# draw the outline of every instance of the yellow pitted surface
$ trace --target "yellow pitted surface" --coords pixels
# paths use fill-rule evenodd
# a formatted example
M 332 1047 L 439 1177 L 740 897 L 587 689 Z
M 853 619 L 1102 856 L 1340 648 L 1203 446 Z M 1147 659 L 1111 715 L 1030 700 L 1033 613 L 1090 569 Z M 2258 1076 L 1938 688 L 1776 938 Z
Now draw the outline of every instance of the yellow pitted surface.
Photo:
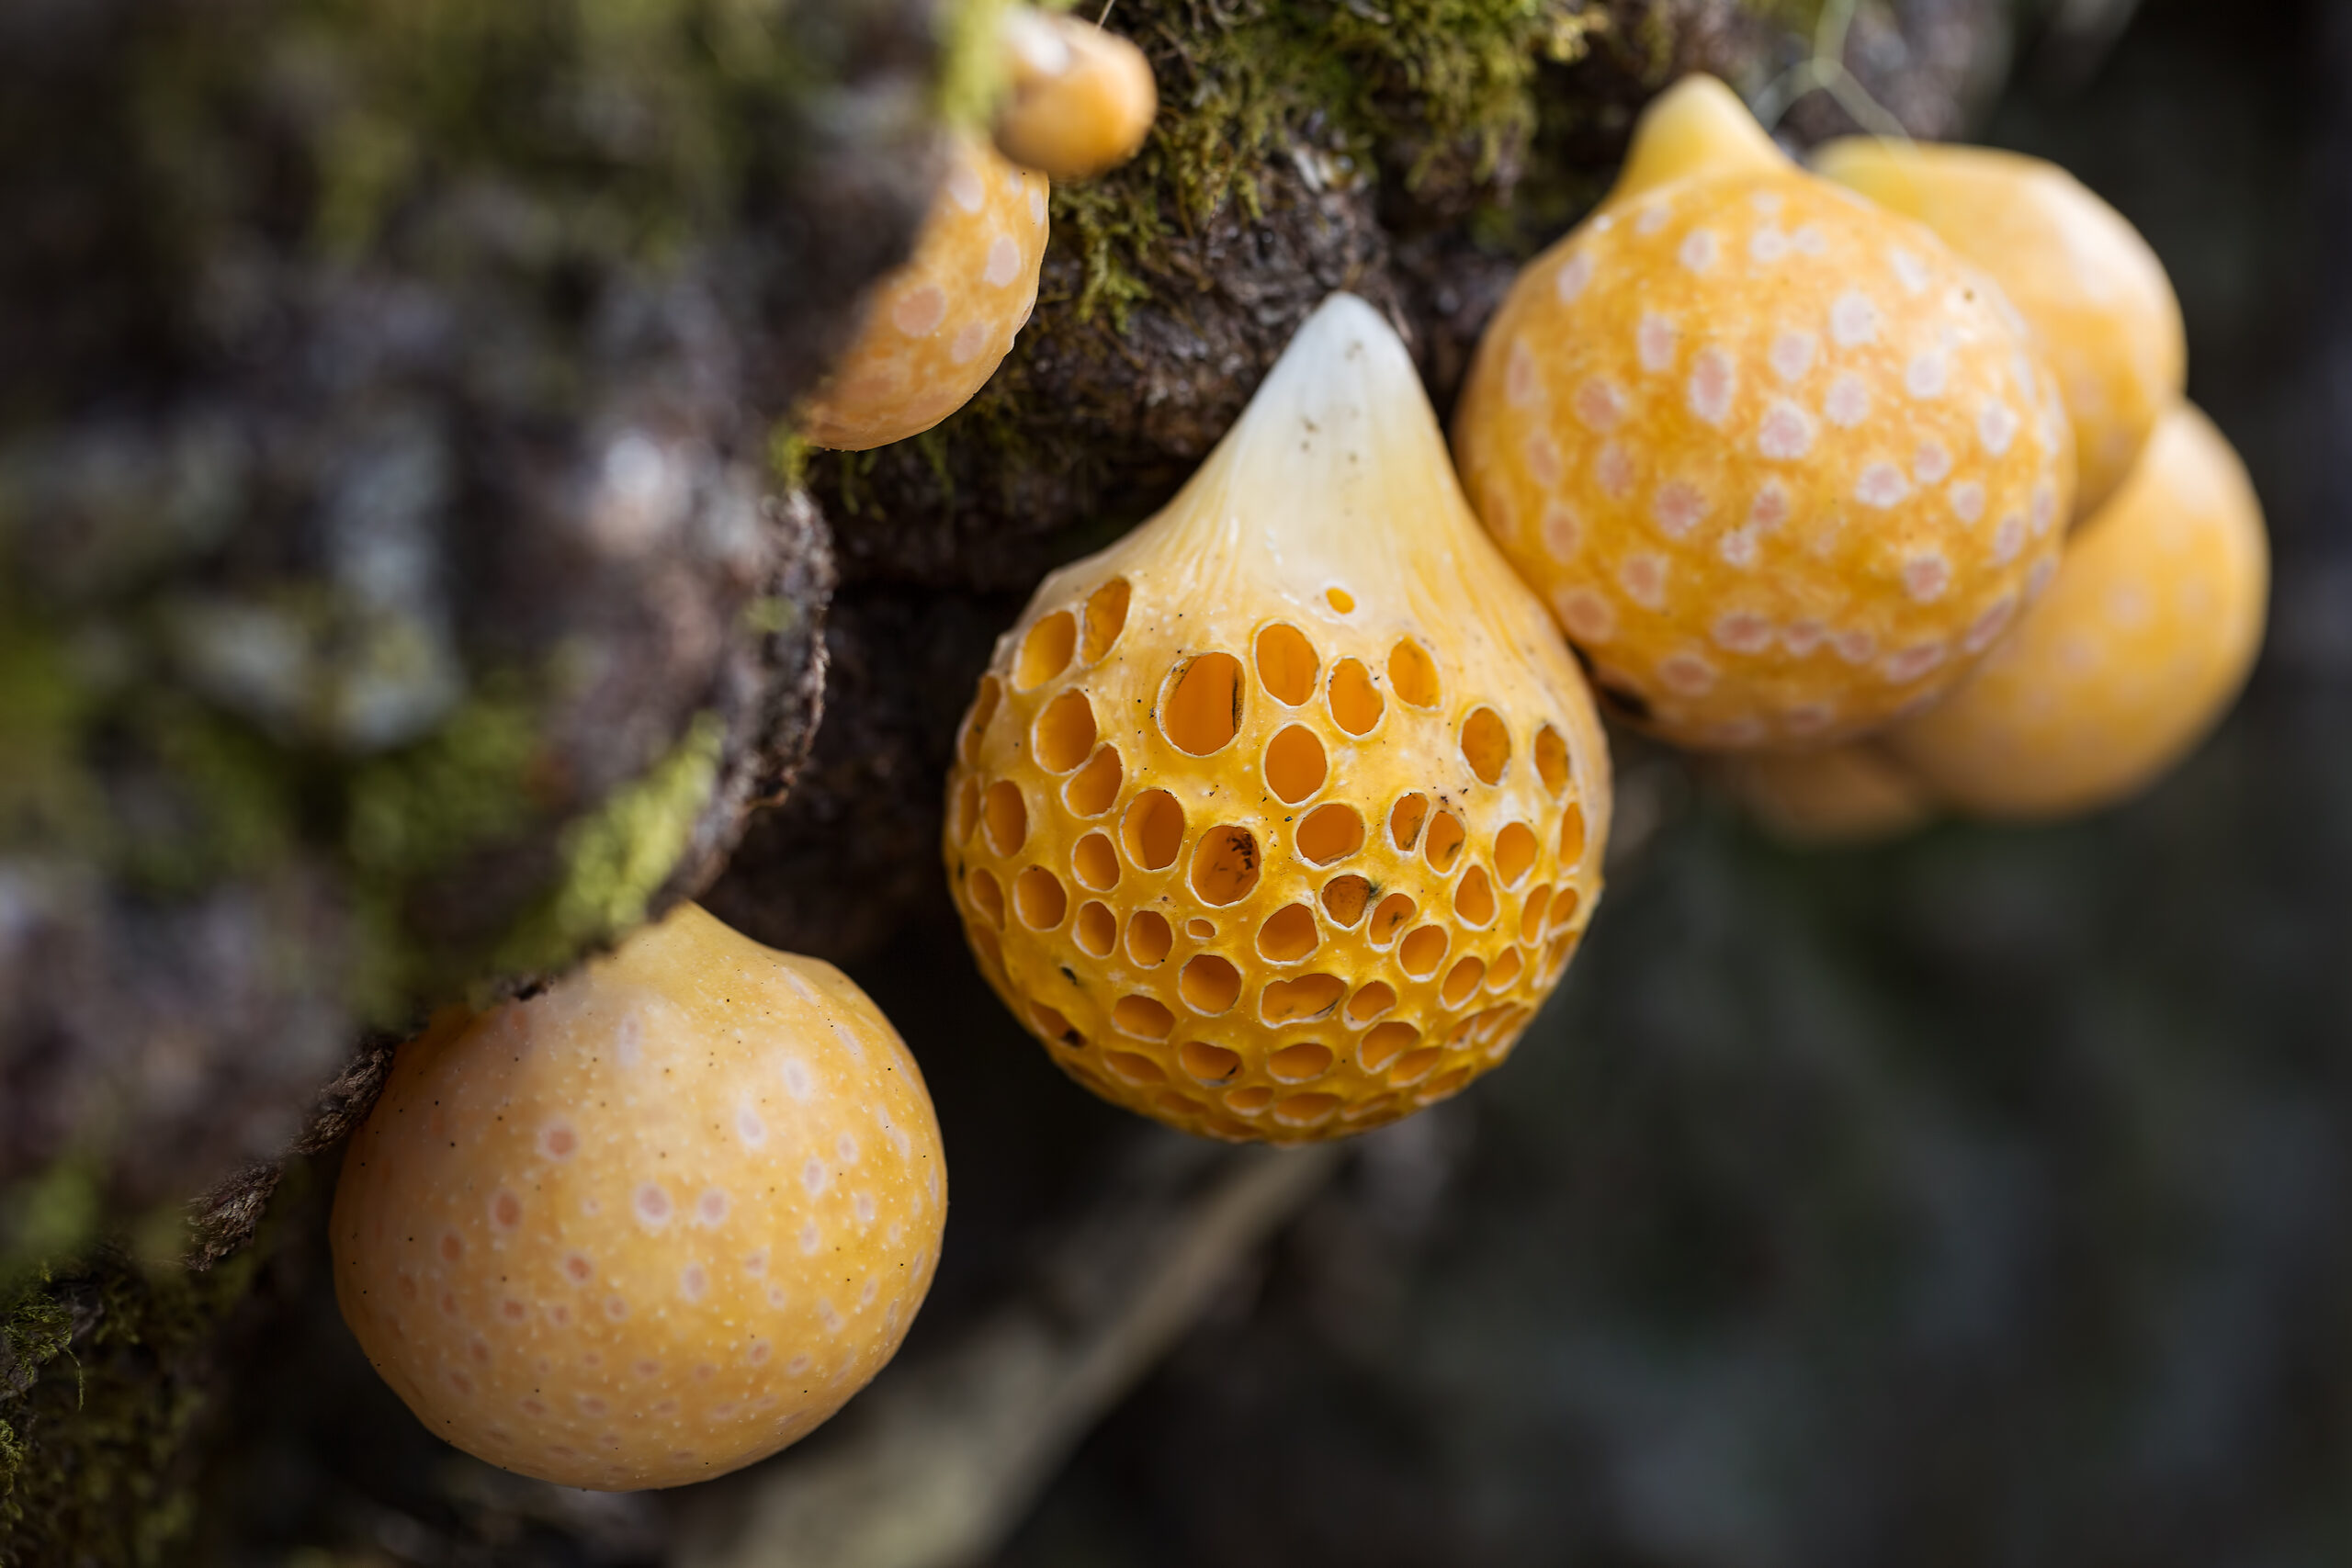
M 956 144 L 947 172 L 910 260 L 877 284 L 867 303 L 863 330 L 799 414 L 800 434 L 819 446 L 862 451 L 927 431 L 965 404 L 992 376 L 1034 309 L 1048 229 L 1048 183 L 1043 175 L 1014 166 L 979 137 L 963 137 Z
M 1194 1133 L 1286 1142 L 1336 1136 L 1388 1122 L 1453 1091 L 1504 1056 L 1566 965 L 1596 902 L 1611 800 L 1605 745 L 1583 678 L 1542 609 L 1476 526 L 1404 346 L 1368 305 L 1340 294 L 1310 318 L 1237 424 L 1175 502 L 1117 546 L 1050 576 L 998 649 L 965 727 L 951 779 L 945 851 L 953 891 L 984 973 L 1067 1072 L 1108 1099 Z
M 2053 381 L 1996 287 L 1926 230 L 1789 164 L 1719 84 L 1695 77 L 1664 96 L 1645 119 L 1622 187 L 1594 217 L 1524 271 L 1483 340 L 1455 420 L 1464 481 L 1489 531 L 1594 665 L 1600 683 L 1657 733 L 1684 745 L 1726 749 L 1821 744 L 1870 730 L 1949 690 L 2049 578 L 2072 496 L 2071 439 Z
M 2089 516 L 2123 483 L 2157 421 L 2181 399 L 2186 375 L 2185 333 L 2178 302 L 2158 258 L 2129 221 L 2057 165 L 2019 154 L 1973 147 L 1898 145 L 1865 138 L 1833 142 L 1815 154 L 1816 169 L 1889 209 L 1917 219 L 1996 281 L 2030 328 L 2045 360 L 2057 375 L 2073 430 L 2079 471 L 2076 513 Z
M 918 1068 L 888 1021 L 852 982 L 826 963 L 769 951 L 687 905 L 540 996 L 478 1015 L 450 1014 L 399 1051 L 382 1098 L 348 1146 L 332 1221 L 337 1293 L 347 1322 L 378 1371 L 434 1432 L 491 1463 L 568 1485 L 625 1490 L 705 1480 L 774 1452 L 821 1423 L 889 1360 L 923 1300 L 937 1261 L 946 1199 L 939 1130 Z
M 2263 637 L 2268 585 L 2268 550 L 2259 504 L 2234 450 L 2199 411 L 2182 403 L 2159 424 L 2139 465 L 2108 506 L 2078 528 L 2052 589 L 1965 686 L 1938 708 L 1888 732 L 1885 744 L 1954 807 L 1984 817 L 2028 818 L 2062 815 L 2111 803 L 2146 785 L 2186 753 L 2228 708 L 2249 671 Z

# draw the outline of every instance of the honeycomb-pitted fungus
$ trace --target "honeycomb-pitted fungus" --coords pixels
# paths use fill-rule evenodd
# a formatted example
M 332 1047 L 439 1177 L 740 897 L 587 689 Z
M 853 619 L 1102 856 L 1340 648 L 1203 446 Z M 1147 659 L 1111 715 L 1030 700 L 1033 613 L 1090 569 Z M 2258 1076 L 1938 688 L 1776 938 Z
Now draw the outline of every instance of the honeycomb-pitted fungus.
M 990 378 L 1034 309 L 1048 230 L 1048 182 L 1044 175 L 1012 165 L 979 137 L 956 141 L 946 174 L 910 260 L 875 287 L 859 336 L 797 413 L 799 433 L 815 446 L 847 450 L 866 450 L 927 431 L 963 406 Z
M 1476 527 L 1405 347 L 1369 305 L 1342 293 L 1311 316 L 1231 431 L 1170 505 L 1116 546 L 1050 576 L 998 649 L 966 722 L 950 783 L 944 856 L 972 945 L 989 981 L 1068 1073 L 1108 1099 L 1193 1133 L 1286 1142 L 1331 1137 L 1388 1122 L 1454 1091 L 1503 1057 L 1566 967 L 1597 901 L 1611 798 L 1605 744 L 1582 676 L 1538 604 Z
M 2044 360 L 2057 375 L 2075 436 L 2078 475 L 2075 513 L 2092 515 L 2126 479 L 2159 419 L 2181 399 L 2186 375 L 2185 333 L 2179 304 L 2159 259 L 2130 222 L 2061 167 L 2026 155 L 1979 147 L 1901 145 L 1857 137 L 1834 142 L 1815 152 L 1814 164 L 1824 176 L 1851 186 L 1888 209 L 1916 218 L 1993 277 L 2031 329 Z
M 547 992 L 481 1015 L 450 1014 L 399 1051 L 382 1097 L 348 1147 L 332 1219 L 336 1289 L 346 1321 L 379 1373 L 435 1434 L 489 1462 L 562 1484 L 612 1490 L 678 1484 L 722 1474 L 797 1440 L 855 1393 L 891 1358 L 925 1296 L 938 1258 L 946 1196 L 939 1130 L 918 1068 L 889 1024 L 856 986 L 828 964 L 761 947 L 688 904 Z
M 2184 402 L 2159 424 L 2134 472 L 2106 507 L 2077 528 L 2052 588 L 1962 690 L 1933 711 L 1888 730 L 1884 744 L 1951 806 L 1977 817 L 2043 818 L 2094 808 L 2136 793 L 2174 764 L 2221 718 L 2245 681 L 2262 643 L 2268 587 L 2268 550 L 2259 503 L 2235 451 L 2200 412 Z
M 1792 165 L 1719 82 L 1694 76 L 1666 94 L 1645 116 L 1623 176 L 1600 212 L 1522 272 L 1481 343 L 1456 416 L 1464 484 L 1488 528 L 1632 716 L 1674 742 L 1714 750 L 1818 745 L 1873 728 L 1951 689 L 2047 580 L 2072 500 L 2071 436 L 2054 383 L 1997 288 L 1924 228 Z
M 1004 30 L 1012 93 L 993 128 L 997 146 L 1009 159 L 1058 181 L 1090 178 L 1127 161 L 1142 144 L 1158 111 L 1156 85 L 1148 59 L 1132 42 L 1080 17 L 1017 6 L 1007 13 Z

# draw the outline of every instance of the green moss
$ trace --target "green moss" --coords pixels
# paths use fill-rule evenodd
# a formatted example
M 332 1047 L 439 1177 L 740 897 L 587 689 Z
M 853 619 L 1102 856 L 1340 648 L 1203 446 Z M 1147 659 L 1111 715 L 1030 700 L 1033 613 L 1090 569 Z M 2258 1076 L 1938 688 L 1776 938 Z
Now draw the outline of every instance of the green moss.
M 1013 0 L 944 0 L 938 16 L 944 61 L 935 100 L 938 116 L 948 124 L 974 130 L 985 130 L 992 118 L 1006 81 L 1001 40 L 1002 22 Z
M 76 679 L 55 637 L 19 606 L 0 602 L 0 755 L 9 760 L 0 770 L 0 844 L 39 845 L 55 852 L 95 843 L 103 835 L 103 818 L 97 798 L 75 756 L 76 740 L 93 705 L 85 686 Z
M 0 1194 L 0 1204 L 7 1211 L 0 1233 L 9 1240 L 0 1250 L 0 1282 L 19 1279 L 42 1259 L 67 1256 L 84 1247 L 96 1232 L 102 1211 L 100 1172 L 86 1159 L 67 1157 Z
M 425 741 L 358 769 L 351 780 L 345 846 L 363 878 L 379 883 L 401 883 L 448 863 L 469 850 L 514 831 L 531 817 L 529 778 L 539 750 L 537 705 L 514 679 L 490 681 Z
M 649 900 L 675 868 L 715 786 L 725 734 L 725 724 L 716 713 L 698 713 L 682 741 L 638 782 L 616 793 L 599 810 L 573 824 L 562 837 L 564 872 L 560 885 L 537 913 L 520 926 L 500 953 L 497 968 L 510 974 L 539 972 L 562 966 L 586 949 L 610 942 L 644 919 Z
M 1532 138 L 1540 118 L 1539 74 L 1544 65 L 1579 59 L 1609 14 L 1574 0 L 1393 0 L 1377 7 L 1309 0 L 1260 0 L 1204 15 L 1168 5 L 1130 4 L 1123 14 L 1130 28 L 1175 51 L 1158 59 L 1162 111 L 1138 159 L 1094 184 L 1055 190 L 1057 233 L 1075 238 L 1086 276 L 1075 314 L 1082 321 L 1105 310 L 1123 327 L 1126 309 L 1149 293 L 1145 275 L 1153 245 L 1174 226 L 1195 229 L 1229 200 L 1255 215 L 1262 200 L 1256 172 L 1294 140 L 1306 140 L 1374 176 L 1382 162 L 1399 162 L 1407 188 L 1419 189 L 1442 162 L 1468 159 L 1475 178 L 1491 176 L 1505 150 Z
M 250 1289 L 259 1247 L 205 1274 L 143 1266 L 111 1250 L 70 1266 L 40 1268 L 0 1291 L 0 1564 L 18 1568 L 56 1562 L 122 1563 L 136 1568 L 172 1563 L 195 1517 L 193 1439 L 206 1408 L 209 1352 L 223 1319 Z M 288 1190 L 299 1190 L 305 1178 L 290 1172 Z

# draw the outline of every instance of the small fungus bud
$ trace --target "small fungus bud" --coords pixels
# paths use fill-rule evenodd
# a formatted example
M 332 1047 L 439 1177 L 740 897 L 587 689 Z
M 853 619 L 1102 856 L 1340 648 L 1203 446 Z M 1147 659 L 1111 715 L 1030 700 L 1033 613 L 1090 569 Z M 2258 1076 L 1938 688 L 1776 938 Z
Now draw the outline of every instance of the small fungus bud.
M 1928 822 L 1935 813 L 1935 802 L 1919 782 L 1872 741 L 1863 739 L 1815 751 L 1746 753 L 1724 759 L 1721 774 L 1733 796 L 1773 835 L 1790 843 L 1804 845 L 1860 844 L 1896 838 Z
M 1886 209 L 1916 218 L 1992 276 L 2030 327 L 2044 359 L 2057 376 L 2074 429 L 2079 474 L 2075 513 L 2093 514 L 2125 479 L 2157 422 L 2182 396 L 2186 367 L 2185 335 L 2179 305 L 2160 261 L 2130 222 L 2063 169 L 2041 160 L 1996 150 L 1952 146 L 1905 146 L 1858 138 L 1831 142 L 1814 156 L 1820 174 L 1858 190 Z
M 921 434 L 957 411 L 989 379 L 1034 310 L 1048 231 L 1046 178 L 1008 163 L 982 140 L 963 137 L 955 146 L 946 174 L 910 260 L 876 284 L 866 305 L 863 329 L 797 416 L 801 434 L 817 446 L 863 451 Z
M 2052 583 L 1970 682 L 1941 705 L 1887 731 L 1883 743 L 1953 808 L 1986 818 L 2035 818 L 2085 812 L 2140 791 L 2184 756 L 2226 711 L 2246 677 L 2262 642 L 2268 583 L 2268 552 L 2259 503 L 2234 450 L 2201 412 L 2183 403 L 2159 423 L 2137 468 L 2107 506 L 2078 527 Z
M 995 126 L 995 141 L 1006 157 L 1057 180 L 1086 179 L 1125 163 L 1141 145 L 1157 114 L 1157 89 L 1148 62 L 1133 42 L 1079 18 L 1020 6 L 1007 14 L 1004 36 L 1012 92 Z
M 479 1015 L 450 1013 L 399 1051 L 382 1097 L 348 1146 L 332 1219 L 336 1290 L 347 1324 L 379 1372 L 432 1431 L 490 1463 L 562 1484 L 610 1490 L 673 1485 L 726 1473 L 797 1440 L 829 1416 L 890 1359 L 923 1299 L 939 1254 L 946 1196 L 939 1131 L 920 1072 L 889 1024 L 859 988 L 828 964 L 762 948 L 689 904 L 544 993 Z
M 1510 560 L 1540 593 L 1628 715 L 1671 741 L 1720 750 L 1812 747 L 1864 733 L 1931 701 L 1960 680 L 2058 547 L 2072 493 L 2071 436 L 2056 387 L 1997 288 L 1928 231 L 1789 164 L 1721 83 L 1693 76 L 1663 96 L 1643 118 L 1620 186 L 1592 218 L 1522 272 L 1482 340 L 1455 418 L 1455 444 L 1468 493 Z
M 1369 305 L 1340 293 L 1308 319 L 1237 423 L 1172 502 L 1114 547 L 1050 575 L 997 650 L 962 732 L 944 845 L 953 891 L 984 973 L 1066 1072 L 1109 1100 L 1195 1134 L 1288 1142 L 1335 1137 L 1393 1121 L 1454 1091 L 1503 1058 L 1565 970 L 1598 900 L 1611 798 L 1605 742 L 1583 677 L 1539 604 L 1476 525 L 1406 348 Z

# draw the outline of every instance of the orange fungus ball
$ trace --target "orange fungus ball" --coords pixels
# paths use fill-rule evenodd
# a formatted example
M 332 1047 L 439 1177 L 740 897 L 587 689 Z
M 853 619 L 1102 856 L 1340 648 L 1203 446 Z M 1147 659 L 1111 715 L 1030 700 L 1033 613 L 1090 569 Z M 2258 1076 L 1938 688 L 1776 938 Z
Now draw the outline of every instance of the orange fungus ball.
M 2076 514 L 2089 515 L 2124 481 L 2158 420 L 2181 399 L 2186 371 L 2185 332 L 2177 299 L 2154 252 L 2129 221 L 2061 167 L 2026 155 L 1984 148 L 1902 145 L 1857 137 L 1831 143 L 1815 156 L 1816 169 L 1888 209 L 1917 219 L 1995 278 L 2031 329 L 2041 353 L 2059 380 L 2075 433 L 2079 475 Z
M 1005 35 L 1012 93 L 993 130 L 999 149 L 1016 162 L 1061 181 L 1089 178 L 1125 162 L 1140 146 L 1152 127 L 1157 109 L 1156 84 L 1148 60 L 1135 44 L 1080 17 L 1016 6 L 1005 17 Z
M 689 904 L 545 993 L 480 1014 L 450 1014 L 399 1050 L 381 1099 L 348 1146 L 331 1222 L 337 1295 L 348 1325 L 379 1371 L 431 1430 L 486 1461 L 562 1484 L 611 1490 L 673 1485 L 719 1475 L 785 1447 L 827 1418 L 889 1360 L 922 1301 L 938 1258 L 946 1196 L 939 1131 L 920 1072 L 888 1023 L 854 985 L 828 964 L 763 949 Z
M 1997 288 L 1927 231 L 1789 164 L 1720 83 L 1695 76 L 1668 93 L 1645 116 L 1623 179 L 1600 212 L 1521 273 L 1481 344 L 1456 416 L 1455 445 L 1465 485 L 1486 525 L 1625 711 L 1673 742 L 1716 750 L 1821 744 L 1865 732 L 1932 702 L 1988 649 L 2052 572 L 2073 485 L 2071 438 L 2054 383 Z
M 911 259 L 876 286 L 867 304 L 863 330 L 799 414 L 800 434 L 817 446 L 863 451 L 921 434 L 959 409 L 989 379 L 1034 310 L 1048 231 L 1046 178 L 1009 163 L 981 138 L 960 138 Z
M 2079 526 L 2052 587 L 1968 683 L 1939 707 L 1888 731 L 1884 744 L 1953 807 L 1979 816 L 2018 818 L 2055 817 L 2108 804 L 2140 790 L 2182 757 L 2226 710 L 2245 681 L 2262 642 L 2268 587 L 2268 551 L 2259 504 L 2234 450 L 2199 411 L 2183 403 L 2159 425 L 2135 471 L 2108 505 Z

